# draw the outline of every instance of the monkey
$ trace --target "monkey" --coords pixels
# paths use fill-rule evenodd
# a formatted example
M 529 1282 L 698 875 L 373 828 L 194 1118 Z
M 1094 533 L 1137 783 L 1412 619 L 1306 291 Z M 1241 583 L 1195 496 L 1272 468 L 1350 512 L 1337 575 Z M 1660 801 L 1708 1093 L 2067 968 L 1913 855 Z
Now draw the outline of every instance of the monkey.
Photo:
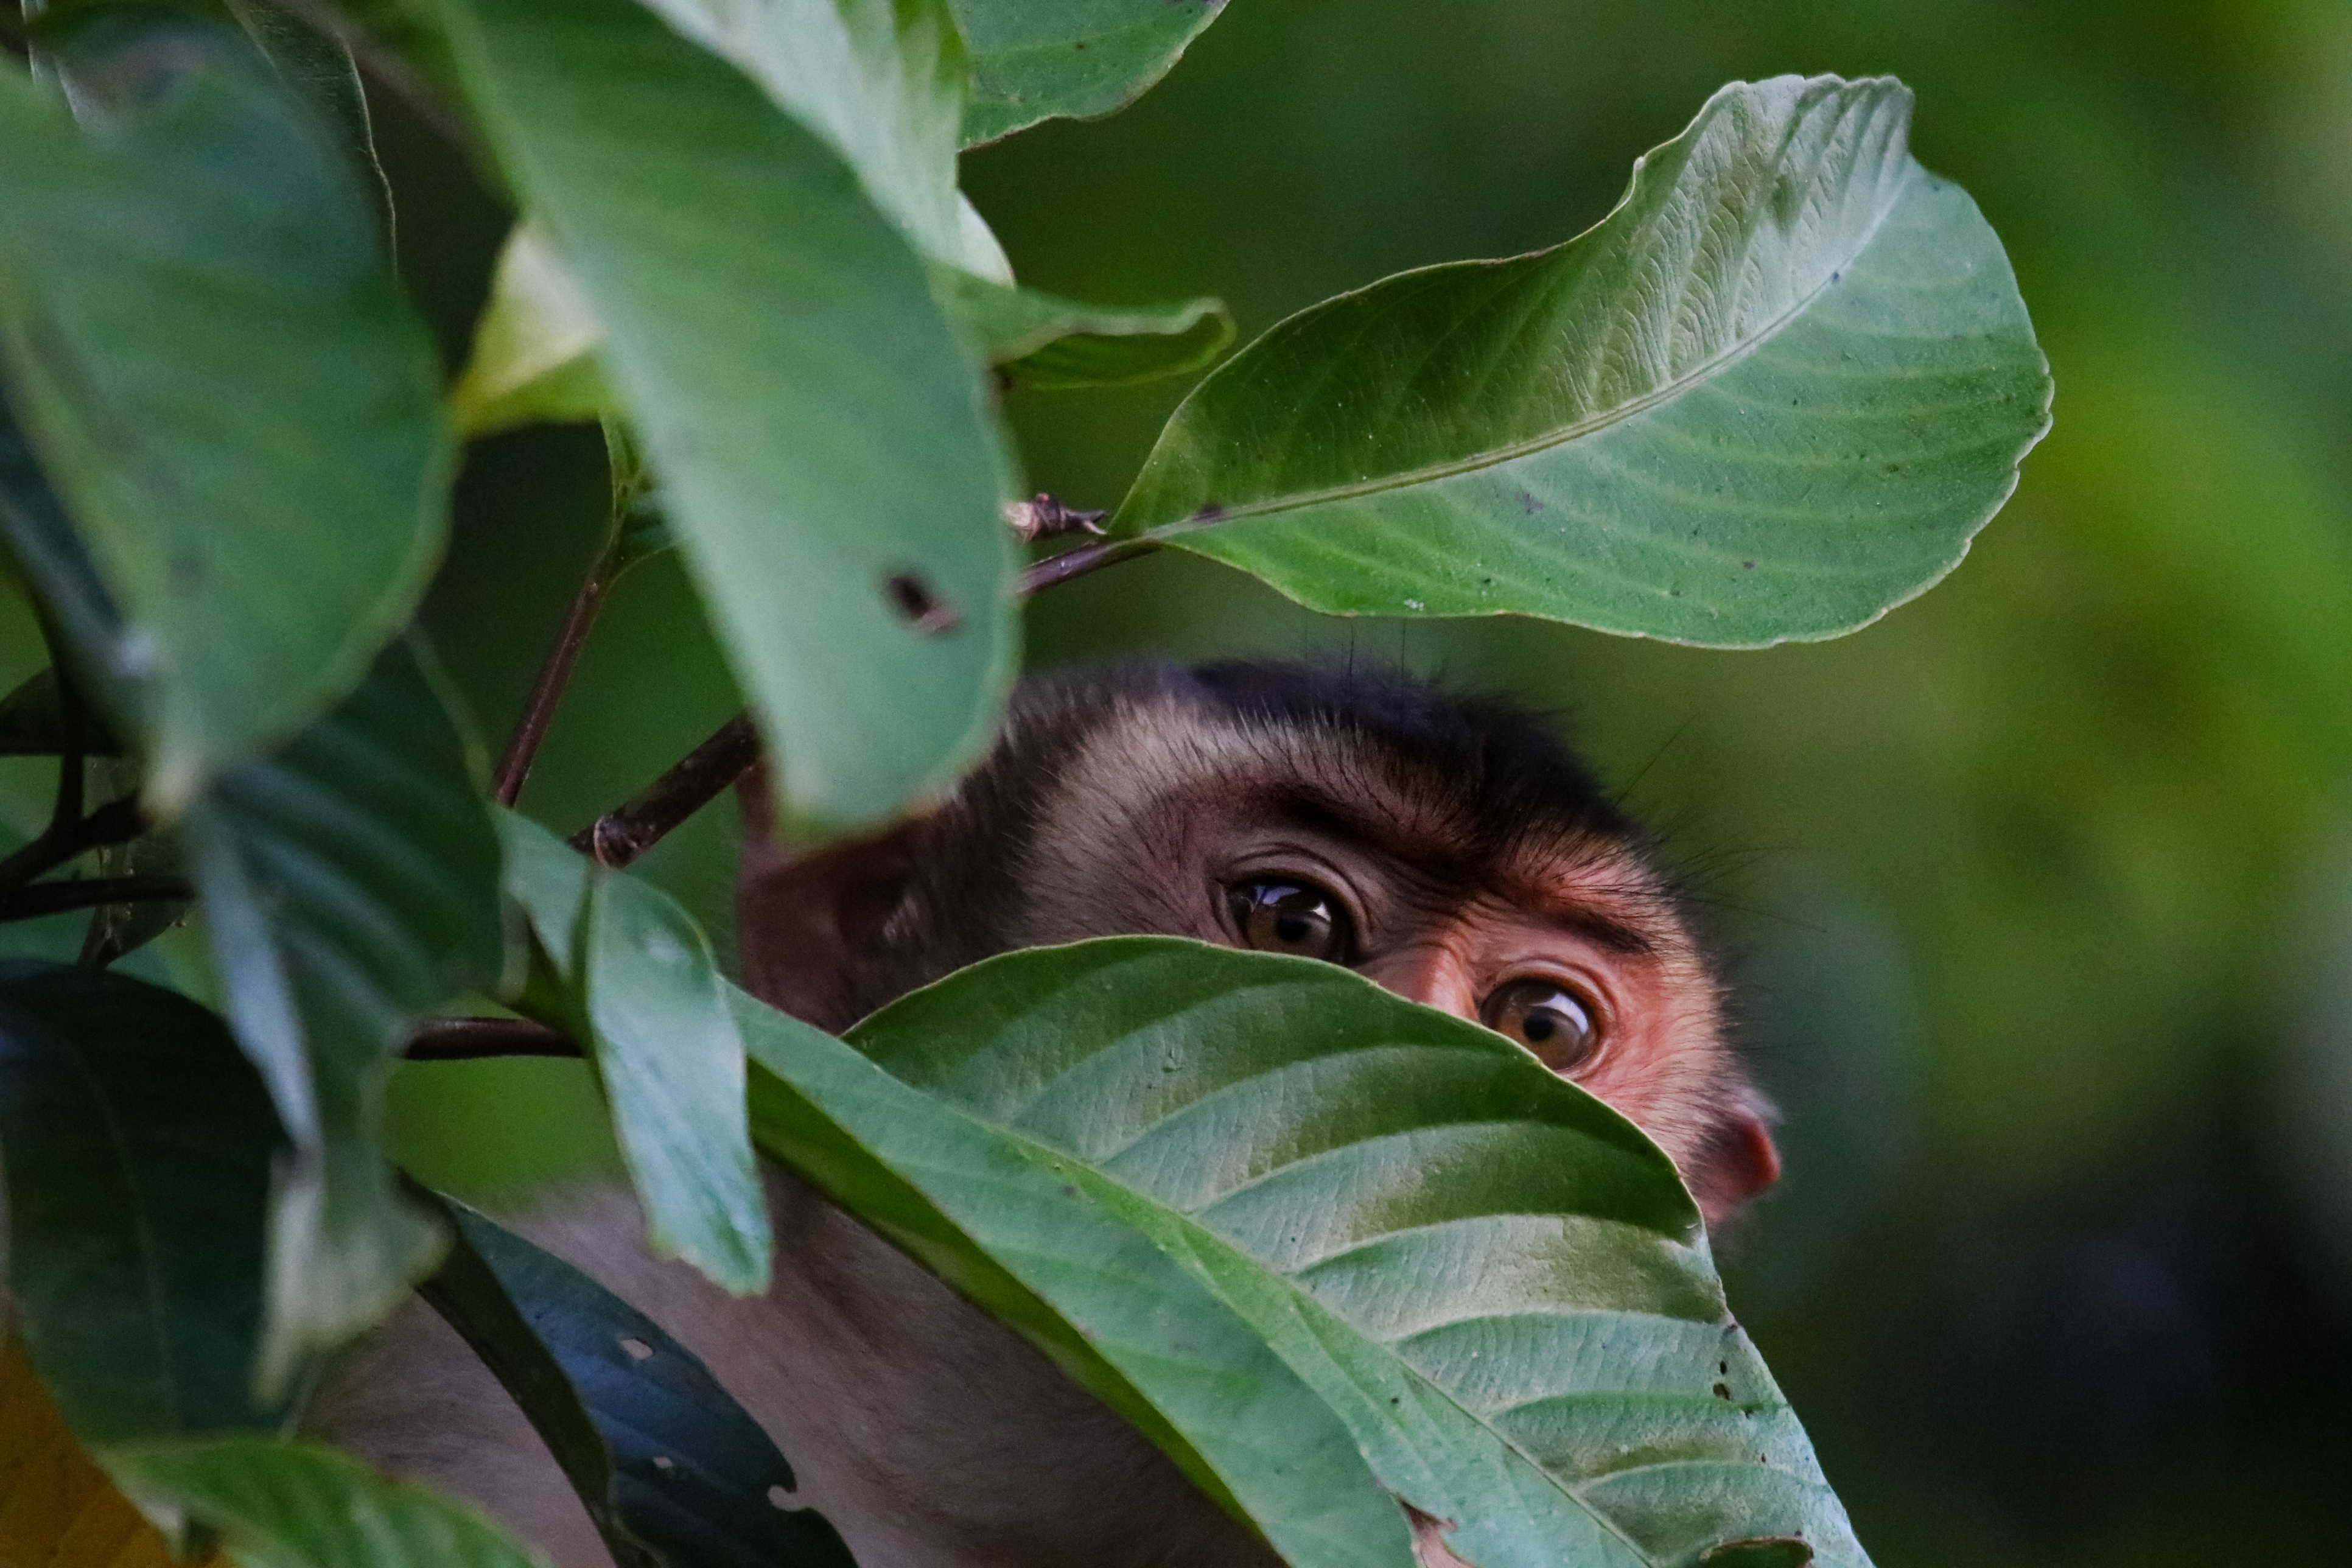
M 749 780 L 738 904 L 743 984 L 782 1011 L 836 1033 L 906 992 L 1003 952 L 1117 933 L 1170 934 L 1347 964 L 1402 996 L 1494 1027 L 1628 1116 L 1670 1155 L 1711 1226 L 1778 1176 L 1769 1107 L 1725 1041 L 1723 988 L 1648 836 L 1539 720 L 1498 700 L 1450 695 L 1413 679 L 1291 664 L 1140 662 L 1024 683 L 992 752 L 940 805 L 878 836 L 793 854 L 771 829 L 764 781 Z M 772 1166 L 763 1174 L 776 1231 L 776 1279 L 767 1296 L 740 1300 L 644 1252 L 635 1201 L 619 1192 L 569 1204 L 520 1226 L 663 1324 L 768 1428 L 799 1474 L 798 1505 L 823 1511 L 865 1568 L 1273 1568 L 1272 1549 L 1197 1492 L 1165 1457 L 1028 1345 L 796 1177 Z M 521 1414 L 446 1324 L 414 1309 L 332 1370 L 308 1422 L 311 1433 L 480 1503 L 567 1568 L 600 1568 L 611 1559 Z M 1453 1564 L 1438 1521 L 1412 1518 L 1417 1550 L 1429 1568 Z

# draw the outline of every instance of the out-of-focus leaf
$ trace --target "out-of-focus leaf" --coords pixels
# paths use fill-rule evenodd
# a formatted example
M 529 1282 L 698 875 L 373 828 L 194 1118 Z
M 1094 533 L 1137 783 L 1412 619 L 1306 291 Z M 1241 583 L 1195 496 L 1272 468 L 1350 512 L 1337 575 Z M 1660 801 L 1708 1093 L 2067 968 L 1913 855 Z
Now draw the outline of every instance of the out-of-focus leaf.
M 264 1246 L 273 1164 L 287 1149 L 267 1090 L 218 1016 L 177 994 L 116 973 L 17 961 L 0 964 L 0 1142 L 9 1208 L 8 1275 L 23 1343 L 79 1437 L 93 1447 L 215 1432 L 278 1430 L 287 1415 L 283 1402 L 256 1403 L 255 1380 L 263 1310 Z
M 768 1436 L 728 1394 L 699 1360 L 644 1316 L 576 1268 L 466 1209 L 450 1205 L 457 1240 L 442 1269 L 423 1288 L 428 1300 L 463 1334 L 520 1405 L 548 1444 L 623 1568 L 667 1563 L 674 1568 L 851 1568 L 852 1560 L 829 1522 L 812 1510 L 784 1510 L 773 1498 L 797 1487 L 793 1470 Z
M 1216 1294 L 1345 1422 L 1382 1487 L 1433 1518 L 1456 1521 L 1448 1546 L 1485 1568 L 1521 1564 L 1685 1564 L 1730 1543 L 1801 1538 L 1825 1564 L 1866 1563 L 1801 1427 L 1724 1301 L 1696 1209 L 1667 1160 L 1633 1124 L 1496 1034 L 1402 1001 L 1339 967 L 1160 938 L 1119 938 L 992 959 L 895 1004 L 853 1030 L 852 1041 L 901 1082 L 959 1108 L 1020 1155 L 1068 1183 L 1070 1204 L 1123 1220 Z M 936 1173 L 902 1168 L 962 1224 L 985 1206 Z M 1016 1272 L 1039 1240 L 1022 1234 L 1016 1248 L 986 1242 Z M 849 1129 L 887 1160 L 903 1145 L 860 1123 Z
M 352 1458 L 315 1445 L 262 1438 L 238 1438 L 122 1450 L 107 1456 L 117 1482 L 146 1507 L 177 1506 L 220 1531 L 237 1568 L 546 1568 L 543 1561 L 472 1510 L 415 1485 L 388 1480 Z
M 170 1568 L 173 1561 L 164 1537 L 142 1518 L 75 1440 L 18 1346 L 11 1342 L 0 1351 L 0 1568 Z M 210 1553 L 197 1568 L 223 1568 L 224 1559 Z
M 251 46 L 227 29 L 169 12 L 89 8 L 45 27 L 44 49 L 72 79 L 86 128 L 28 79 L 0 80 L 0 336 L 13 403 L 123 620 L 119 636 L 79 650 L 149 761 L 148 805 L 166 816 L 184 808 L 209 776 L 293 731 L 351 689 L 415 605 L 443 541 L 451 454 L 428 336 L 385 272 L 375 221 L 346 161 Z M 19 557 L 49 599 L 74 595 L 33 551 Z M 60 611 L 68 637 L 90 632 Z
M 992 141 L 1049 118 L 1106 116 L 1132 102 L 1170 70 L 1192 40 L 1223 12 L 1223 0 L 950 0 L 972 59 L 972 87 L 961 133 L 967 147 Z
M 282 77 L 307 103 L 338 142 L 376 215 L 382 243 L 390 247 L 394 216 L 389 184 L 377 156 L 370 111 L 359 71 L 344 41 L 273 0 L 224 0 L 228 9 Z
M 1200 1487 L 1237 1516 L 1252 1520 L 1295 1568 L 1411 1568 L 1412 1558 L 1402 1514 L 1377 1484 L 1334 1413 L 1202 1283 L 1013 1138 L 894 1079 L 845 1044 L 733 990 L 730 992 L 752 1058 L 751 1109 L 759 1142 L 1024 1337 L 1159 1444 Z
M 509 812 L 499 817 L 509 864 L 508 885 L 568 990 L 562 1022 L 589 1044 L 612 1110 L 615 1136 L 647 1216 L 649 1242 L 657 1256 L 682 1258 L 722 1287 L 740 1295 L 766 1288 L 773 1232 L 757 1179 L 745 1107 L 744 1049 L 706 937 L 675 900 L 635 877 L 591 864 L 535 823 Z
M 530 206 L 558 245 L 606 333 L 600 358 L 659 475 L 668 515 L 725 647 L 781 756 L 787 813 L 799 826 L 841 828 L 878 819 L 945 785 L 984 745 L 1013 670 L 1012 548 L 996 513 L 1013 484 L 981 384 L 914 252 L 865 197 L 847 166 L 730 66 L 677 37 L 631 0 L 454 0 L 453 35 L 475 96 Z
M 478 324 L 467 366 L 449 395 L 452 416 L 460 431 L 475 437 L 533 422 L 586 421 L 598 418 L 618 408 L 594 357 L 602 331 L 572 276 L 538 226 L 526 221 L 513 228 L 501 250 L 489 301 Z
M 1722 89 L 1683 136 L 1645 156 L 1618 211 L 1589 234 L 1546 253 L 1411 271 L 1313 308 L 1277 326 L 1202 382 L 1173 416 L 1110 531 L 1153 535 L 1255 574 L 1306 605 L 1340 614 L 1525 614 L 1705 646 L 1754 646 L 1852 631 L 1942 577 L 2015 485 L 2018 461 L 2047 427 L 2051 382 L 2000 246 L 1964 192 L 1924 171 L 1906 152 L 1912 98 L 1896 81 L 1784 78 Z
M 71 745 L 88 756 L 119 756 L 121 748 L 105 730 L 102 716 L 85 708 L 75 715 L 72 735 L 68 735 L 68 715 L 57 670 L 52 667 L 42 669 L 0 699 L 0 756 L 58 756 Z
M 406 639 L 387 650 L 357 692 L 276 755 L 243 764 L 219 779 L 188 815 L 182 831 L 236 1034 L 267 1081 L 295 1147 L 279 1172 L 271 1229 L 266 1375 L 279 1376 L 303 1351 L 330 1347 L 383 1316 L 436 1261 L 442 1242 L 436 1228 L 397 1194 L 379 1139 L 384 1079 L 415 1021 L 456 994 L 495 984 L 503 959 L 499 841 L 474 780 L 475 763 L 416 647 Z
M 971 68 L 947 0 L 645 0 L 681 33 L 740 67 L 782 108 L 834 148 L 855 169 L 871 198 L 925 254 L 941 262 L 1009 283 L 1011 271 L 992 234 L 957 192 L 959 132 Z
M 1235 332 L 1232 316 L 1222 301 L 1211 299 L 1128 309 L 1089 306 L 1034 290 L 1003 286 L 943 267 L 933 273 L 945 298 L 983 343 L 989 360 L 1023 384 L 1047 389 L 1130 384 L 1203 369 L 1229 346 Z

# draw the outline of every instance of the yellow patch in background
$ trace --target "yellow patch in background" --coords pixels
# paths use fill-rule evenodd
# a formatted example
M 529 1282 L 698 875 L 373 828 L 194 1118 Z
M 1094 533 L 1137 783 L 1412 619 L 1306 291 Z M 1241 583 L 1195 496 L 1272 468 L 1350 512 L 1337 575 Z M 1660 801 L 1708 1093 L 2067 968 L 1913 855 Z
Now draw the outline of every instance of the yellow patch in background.
M 0 1354 L 0 1568 L 174 1568 L 163 1537 L 144 1520 L 73 1437 L 21 1349 L 11 1342 Z M 226 1559 L 216 1552 L 206 1556 L 198 1568 L 225 1568 Z

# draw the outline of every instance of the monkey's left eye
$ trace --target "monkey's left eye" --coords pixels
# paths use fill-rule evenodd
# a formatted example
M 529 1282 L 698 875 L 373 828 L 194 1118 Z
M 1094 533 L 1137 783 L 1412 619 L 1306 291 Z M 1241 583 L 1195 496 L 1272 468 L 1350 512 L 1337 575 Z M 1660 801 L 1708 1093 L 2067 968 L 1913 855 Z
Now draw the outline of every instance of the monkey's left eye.
M 1552 1071 L 1570 1072 L 1591 1053 L 1597 1035 L 1591 1010 L 1576 994 L 1548 979 L 1530 977 L 1507 983 L 1487 997 L 1481 1009 L 1481 1020 L 1489 1027 L 1529 1047 Z
M 1227 891 L 1228 909 L 1244 945 L 1255 949 L 1344 963 L 1353 942 L 1347 914 L 1333 897 L 1314 885 L 1275 879 L 1266 879 L 1233 885 Z

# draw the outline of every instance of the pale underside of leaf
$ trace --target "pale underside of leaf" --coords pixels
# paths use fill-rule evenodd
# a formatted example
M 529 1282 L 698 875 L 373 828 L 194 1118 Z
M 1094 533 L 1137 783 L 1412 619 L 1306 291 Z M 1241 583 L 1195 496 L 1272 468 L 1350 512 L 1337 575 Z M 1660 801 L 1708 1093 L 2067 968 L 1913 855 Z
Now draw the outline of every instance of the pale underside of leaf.
M 1316 608 L 1348 614 L 1528 614 L 1708 646 L 1752 646 L 1850 631 L 1939 579 L 2015 484 L 2017 461 L 2047 426 L 2048 377 L 2000 247 L 1963 193 L 1919 169 L 1905 150 L 1910 96 L 1896 82 L 1781 79 L 1718 92 L 1686 134 L 1648 156 L 1618 211 L 1577 241 L 1535 256 L 1409 272 L 1293 317 L 1203 382 L 1175 416 L 1113 524 L 1242 566 Z

